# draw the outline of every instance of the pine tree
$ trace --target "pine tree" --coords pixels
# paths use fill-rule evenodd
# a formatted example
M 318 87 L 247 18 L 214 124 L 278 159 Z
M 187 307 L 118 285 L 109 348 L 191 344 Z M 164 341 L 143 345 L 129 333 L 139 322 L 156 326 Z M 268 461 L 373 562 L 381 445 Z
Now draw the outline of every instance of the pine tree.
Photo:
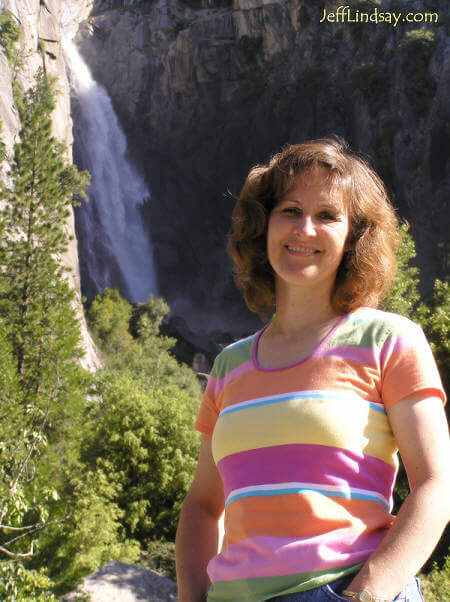
M 41 530 L 49 520 L 48 501 L 58 496 L 53 486 L 59 460 L 69 457 L 71 439 L 68 434 L 83 406 L 86 377 L 77 363 L 82 354 L 79 327 L 74 308 L 74 294 L 69 285 L 61 261 L 69 240 L 66 225 L 74 199 L 84 196 L 89 177 L 65 162 L 65 147 L 52 136 L 51 114 L 54 108 L 54 83 L 39 70 L 35 86 L 26 93 L 19 107 L 21 121 L 20 142 L 16 144 L 8 176 L 10 185 L 0 185 L 1 200 L 0 223 L 0 319 L 4 325 L 5 340 L 0 344 L 0 352 L 7 358 L 11 387 L 15 394 L 8 397 L 9 411 L 14 418 L 8 425 L 0 424 L 0 551 L 12 558 L 31 555 L 30 536 Z
M 13 183 L 12 189 L 2 188 L 7 205 L 2 212 L 3 234 L 0 250 L 0 258 L 7 284 L 7 294 L 0 299 L 0 312 L 14 323 L 13 344 L 17 359 L 18 372 L 26 391 L 31 395 L 38 394 L 43 383 L 37 374 L 42 371 L 43 354 L 51 348 L 55 351 L 63 351 L 48 335 L 57 329 L 59 309 L 69 307 L 73 298 L 73 294 L 63 277 L 64 270 L 60 261 L 61 255 L 67 250 L 68 239 L 65 228 L 74 194 L 83 194 L 87 182 L 85 174 L 79 174 L 74 166 L 66 166 L 64 162 L 64 147 L 51 136 L 52 121 L 50 116 L 54 106 L 54 96 L 51 82 L 39 71 L 36 80 L 36 87 L 27 92 L 21 115 L 22 126 L 20 143 L 15 146 L 14 161 L 10 173 Z M 77 332 L 75 322 L 70 330 Z

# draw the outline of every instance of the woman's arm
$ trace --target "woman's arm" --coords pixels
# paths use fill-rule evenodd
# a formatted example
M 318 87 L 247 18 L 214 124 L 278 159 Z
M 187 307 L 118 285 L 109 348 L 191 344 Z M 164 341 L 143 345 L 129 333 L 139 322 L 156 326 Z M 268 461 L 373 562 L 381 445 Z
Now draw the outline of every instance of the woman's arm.
M 220 542 L 219 529 L 219 521 L 224 509 L 224 497 L 222 483 L 212 456 L 211 447 L 211 438 L 203 434 L 198 463 L 192 486 L 183 504 L 177 531 L 176 542 L 176 562 L 179 602 L 200 602 L 206 600 L 207 592 L 210 584 L 206 571 L 207 564 L 212 557 L 217 554 Z
M 441 400 L 434 397 L 424 397 L 423 393 L 417 393 L 406 398 L 394 405 L 388 412 L 389 419 L 407 474 L 411 491 L 401 508 L 392 528 L 347 588 L 352 591 L 359 592 L 365 589 L 375 596 L 392 600 L 420 569 L 429 557 L 438 541 L 449 519 L 450 451 L 447 423 Z

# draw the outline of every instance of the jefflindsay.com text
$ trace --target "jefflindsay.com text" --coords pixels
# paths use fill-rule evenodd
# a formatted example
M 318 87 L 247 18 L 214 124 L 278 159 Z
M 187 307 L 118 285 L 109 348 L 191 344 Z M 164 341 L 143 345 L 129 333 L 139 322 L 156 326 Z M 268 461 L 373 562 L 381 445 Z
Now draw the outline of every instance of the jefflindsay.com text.
M 391 24 L 394 28 L 400 23 L 438 23 L 439 17 L 438 13 L 434 12 L 403 12 L 383 11 L 376 7 L 371 12 L 361 11 L 350 6 L 346 5 L 337 7 L 334 11 L 329 11 L 324 7 L 319 23 L 329 22 L 330 23 L 376 23 L 374 24 L 384 23 Z

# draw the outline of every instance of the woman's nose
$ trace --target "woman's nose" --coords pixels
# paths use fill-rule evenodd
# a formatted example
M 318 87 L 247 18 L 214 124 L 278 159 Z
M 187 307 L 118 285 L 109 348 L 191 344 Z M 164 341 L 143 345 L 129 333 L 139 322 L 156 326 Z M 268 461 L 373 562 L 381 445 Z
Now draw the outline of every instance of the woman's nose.
M 296 221 L 295 228 L 298 233 L 304 236 L 315 236 L 315 226 L 311 216 L 303 215 Z

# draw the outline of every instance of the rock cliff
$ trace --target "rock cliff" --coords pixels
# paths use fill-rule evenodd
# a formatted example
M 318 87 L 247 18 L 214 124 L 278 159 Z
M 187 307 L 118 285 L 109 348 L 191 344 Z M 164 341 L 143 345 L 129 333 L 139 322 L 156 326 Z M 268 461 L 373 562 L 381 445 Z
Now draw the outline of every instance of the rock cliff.
M 351 1 L 353 18 L 365 11 L 388 11 L 403 15 L 398 23 L 322 22 L 325 7 L 330 12 L 340 3 L 305 0 L 95 0 L 91 16 L 81 26 L 77 42 L 96 79 L 106 87 L 128 135 L 134 158 L 144 171 L 153 197 L 145 209 L 153 240 L 161 293 L 198 334 L 216 329 L 240 335 L 257 323 L 245 311 L 231 282 L 229 261 L 224 250 L 234 199 L 250 166 L 266 159 L 286 143 L 331 134 L 343 135 L 355 149 L 370 155 L 389 188 L 400 214 L 411 222 L 427 293 L 435 277 L 444 275 L 448 253 L 447 239 L 449 227 L 446 204 L 449 193 L 449 125 L 450 53 L 447 3 L 380 0 Z M 437 22 L 423 24 L 425 11 L 437 13 Z M 413 12 L 416 23 L 402 22 L 407 12 Z
M 62 92 L 55 115 L 55 134 L 71 146 L 69 93 L 60 42 L 62 22 L 74 32 L 82 21 L 76 40 L 96 80 L 107 89 L 126 132 L 133 161 L 143 170 L 152 196 L 142 210 L 153 240 L 160 291 L 174 310 L 173 330 L 184 335 L 194 346 L 212 354 L 216 347 L 209 340 L 225 342 L 256 327 L 260 322 L 246 310 L 231 280 L 229 259 L 224 251 L 232 207 L 249 168 L 290 142 L 337 133 L 347 139 L 354 148 L 370 156 L 388 186 L 401 216 L 411 223 L 426 293 L 430 292 L 434 278 L 448 273 L 448 222 L 450 124 L 450 56 L 448 3 L 443 0 L 349 0 L 352 21 L 323 18 L 341 3 L 336 1 L 290 0 L 69 0 L 4 0 L 2 6 L 12 11 L 23 29 L 23 66 L 17 75 L 25 86 L 30 84 L 36 68 L 44 61 L 47 69 L 58 76 Z M 18 123 L 11 96 L 11 75 L 5 58 L 0 52 L 0 113 L 9 147 L 17 135 Z M 355 17 L 366 12 L 400 15 L 398 23 L 362 22 Z M 78 291 L 76 246 L 68 256 Z M 45 53 L 38 52 L 38 38 L 45 40 Z M 94 292 L 85 286 L 84 293 L 91 297 Z M 415 22 L 405 22 L 409 13 Z
M 12 82 L 15 78 L 25 90 L 33 85 L 36 72 L 39 67 L 45 68 L 48 73 L 56 77 L 58 92 L 55 111 L 52 116 L 54 136 L 65 144 L 68 150 L 67 160 L 72 162 L 72 124 L 70 102 L 70 92 L 61 44 L 62 32 L 64 27 L 76 30 L 79 22 L 87 17 L 91 8 L 91 3 L 84 0 L 76 0 L 66 3 L 63 12 L 63 4 L 58 0 L 1 0 L 0 9 L 10 11 L 21 30 L 21 36 L 18 43 L 20 47 L 20 65 L 10 68 L 4 49 L 0 45 L 0 117 L 3 126 L 1 136 L 7 147 L 7 151 L 11 153 L 19 135 L 20 124 L 12 93 Z M 77 294 L 77 309 L 82 325 L 83 344 L 86 354 L 82 364 L 89 369 L 95 369 L 100 363 L 92 340 L 86 326 L 81 305 L 81 291 L 78 262 L 77 242 L 75 238 L 70 242 L 68 251 L 64 258 L 64 263 L 71 268 L 70 280 Z M 68 221 L 67 228 L 70 235 L 75 233 L 73 214 Z

